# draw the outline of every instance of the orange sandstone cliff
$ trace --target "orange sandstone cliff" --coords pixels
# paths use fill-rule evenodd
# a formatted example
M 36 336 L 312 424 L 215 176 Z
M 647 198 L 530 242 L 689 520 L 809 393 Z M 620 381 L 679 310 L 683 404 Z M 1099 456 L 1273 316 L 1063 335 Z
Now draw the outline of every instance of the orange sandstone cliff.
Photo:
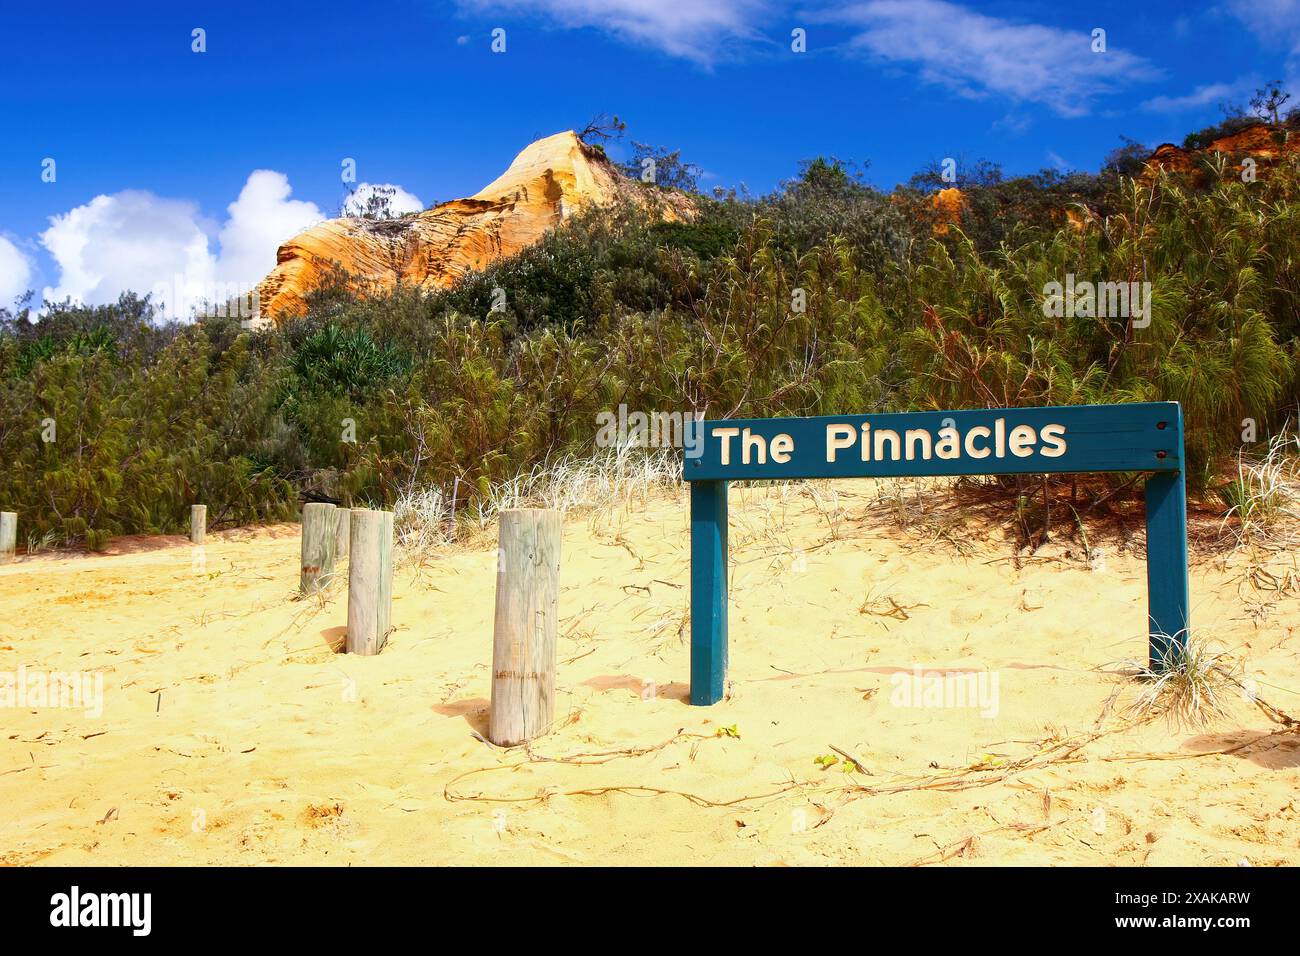
M 601 151 L 583 144 L 572 130 L 539 139 L 521 151 L 503 174 L 472 197 L 445 202 L 418 214 L 390 220 L 340 218 L 318 223 L 279 247 L 276 268 L 258 285 L 261 317 L 271 319 L 303 313 L 306 295 L 326 274 L 341 269 L 359 293 L 390 291 L 399 282 L 428 290 L 450 287 L 460 276 L 524 249 L 580 208 L 627 199 L 641 204 L 650 201 L 647 188 L 622 177 Z M 684 195 L 657 192 L 660 213 L 670 219 L 690 218 L 693 209 Z
M 1248 156 L 1265 165 L 1300 153 L 1300 132 L 1280 126 L 1272 126 L 1262 123 L 1247 127 L 1214 140 L 1203 150 L 1191 150 L 1169 143 L 1161 144 L 1146 161 L 1147 176 L 1160 170 L 1195 175 L 1196 169 L 1195 159 L 1198 155 L 1220 153 L 1232 158 Z M 1240 170 L 1240 162 L 1234 166 Z
M 1190 175 L 1195 180 L 1202 179 L 1195 160 L 1201 156 L 1221 153 L 1230 160 L 1234 170 L 1240 172 L 1243 158 L 1249 156 L 1262 166 L 1300 155 L 1300 130 L 1260 123 L 1217 138 L 1202 149 L 1189 149 L 1169 143 L 1161 144 L 1145 161 L 1144 178 L 1148 181 L 1161 171 Z M 934 220 L 932 235 L 945 235 L 952 226 L 961 226 L 966 199 L 958 187 L 940 189 L 930 196 L 930 205 Z M 1091 215 L 1077 207 L 1068 207 L 1063 210 L 1064 221 L 1077 231 L 1087 227 Z
M 960 189 L 955 186 L 941 189 L 933 195 L 931 202 L 937 218 L 932 228 L 933 235 L 942 235 L 947 233 L 950 226 L 955 225 L 960 226 L 962 219 L 962 211 L 965 199 Z

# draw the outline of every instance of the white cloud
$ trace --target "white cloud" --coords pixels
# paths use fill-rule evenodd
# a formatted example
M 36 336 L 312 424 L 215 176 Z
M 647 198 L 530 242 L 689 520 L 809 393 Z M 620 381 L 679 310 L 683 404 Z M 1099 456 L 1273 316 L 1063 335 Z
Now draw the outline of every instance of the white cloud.
M 292 190 L 285 173 L 262 169 L 251 173 L 236 200 L 226 208 L 229 216 L 219 232 L 220 256 L 216 265 L 217 279 L 226 282 L 257 282 L 274 268 L 276 251 L 279 245 L 325 217 L 314 203 L 289 198 Z
M 1287 108 L 1296 105 L 1296 99 L 1300 99 L 1300 0 L 1229 0 L 1228 9 L 1246 28 L 1252 32 L 1266 49 L 1285 51 L 1283 86 L 1295 97 Z
M 1032 121 L 1029 116 L 1013 112 L 993 122 L 992 129 L 999 131 L 1005 131 L 1017 135 L 1024 134 L 1032 125 Z
M 394 189 L 389 208 L 391 212 L 397 216 L 421 211 L 425 208 L 423 202 L 415 195 L 394 184 L 372 184 L 364 182 L 359 184 L 343 203 L 342 214 L 346 216 L 357 216 L 365 207 L 368 201 L 377 189 Z
M 0 308 L 10 307 L 16 298 L 26 292 L 30 287 L 29 283 L 32 277 L 31 263 L 17 245 L 0 234 Z
M 1214 83 L 1198 86 L 1191 92 L 1182 96 L 1157 96 L 1142 103 L 1141 108 L 1146 111 L 1163 113 L 1187 111 L 1210 105 L 1226 104 L 1233 101 L 1247 91 L 1247 84 L 1241 81 L 1236 81 L 1231 83 Z
M 231 284 L 254 285 L 273 269 L 278 245 L 324 217 L 315 203 L 289 199 L 291 188 L 284 174 L 270 170 L 256 170 L 249 176 L 237 199 L 227 207 L 228 217 L 216 233 L 219 248 L 209 239 L 215 228 L 192 201 L 160 197 L 146 191 L 130 190 L 96 197 L 88 203 L 54 217 L 39 239 L 60 269 L 57 285 L 43 289 L 46 301 L 72 300 L 90 305 L 113 302 L 123 290 L 154 294 L 168 313 L 186 317 L 194 300 L 224 300 Z
M 818 20 L 855 26 L 861 29 L 850 46 L 884 62 L 916 65 L 923 81 L 945 86 L 959 95 L 975 99 L 994 94 L 1019 102 L 1043 103 L 1064 117 L 1088 115 L 1095 99 L 1133 83 L 1156 78 L 1161 74 L 1147 60 L 1109 44 L 1106 52 L 1092 53 L 1090 30 L 1069 31 L 1036 24 L 1015 22 L 981 14 L 944 0 L 875 0 L 828 10 L 817 15 Z
M 1229 0 L 1228 10 L 1264 44 L 1271 47 L 1290 47 L 1293 53 L 1300 53 L 1300 0 Z
M 195 202 L 160 198 L 145 191 L 129 190 L 110 195 L 102 195 L 60 216 L 51 217 L 51 225 L 39 238 L 60 269 L 58 285 L 43 289 L 46 301 L 72 300 L 92 305 L 114 301 L 124 289 L 147 293 L 161 283 L 171 283 L 174 276 L 184 276 L 187 282 L 210 283 L 213 277 L 213 261 Z
M 739 40 L 752 40 L 758 35 L 753 23 L 770 8 L 769 0 L 606 0 L 459 0 L 462 10 L 477 13 L 515 13 L 543 16 L 566 28 L 592 27 L 610 32 L 625 40 L 706 65 L 722 56 L 724 46 Z

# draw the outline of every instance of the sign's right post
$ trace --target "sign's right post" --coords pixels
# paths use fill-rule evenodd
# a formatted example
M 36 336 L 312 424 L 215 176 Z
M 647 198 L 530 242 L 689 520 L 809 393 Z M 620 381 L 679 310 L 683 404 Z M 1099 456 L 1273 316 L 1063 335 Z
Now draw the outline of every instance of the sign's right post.
M 1186 500 L 1184 471 L 1156 472 L 1147 479 L 1145 490 L 1148 590 L 1149 655 L 1151 668 L 1159 670 L 1176 660 L 1186 648 L 1190 632 Z M 1180 408 L 1165 427 L 1175 428 L 1179 459 L 1183 461 L 1183 422 Z

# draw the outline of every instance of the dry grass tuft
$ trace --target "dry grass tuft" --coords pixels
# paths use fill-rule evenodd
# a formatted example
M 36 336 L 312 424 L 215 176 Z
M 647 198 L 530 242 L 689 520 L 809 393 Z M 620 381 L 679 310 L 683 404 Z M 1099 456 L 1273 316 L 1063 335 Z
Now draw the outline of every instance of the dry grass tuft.
M 451 500 L 439 489 L 431 488 L 402 495 L 395 506 L 394 524 L 397 543 L 408 557 L 417 561 L 455 542 L 475 541 L 490 529 L 502 510 L 523 507 L 547 507 L 566 512 L 628 508 L 639 500 L 644 507 L 654 493 L 680 490 L 682 465 L 679 453 L 672 449 L 647 450 L 629 445 L 587 456 L 568 456 L 541 464 L 506 481 L 491 486 L 467 505 L 462 495 L 460 509 L 453 511 Z
M 1264 545 L 1292 545 L 1294 520 L 1300 516 L 1300 438 L 1285 429 L 1270 439 L 1263 456 L 1249 456 L 1239 452 L 1237 476 L 1216 491 L 1228 509 L 1224 516 L 1222 526 L 1231 530 L 1239 547 L 1257 543 Z M 1283 523 L 1282 518 L 1294 519 Z
M 61 544 L 59 534 L 52 529 L 39 536 L 35 531 L 29 534 L 27 540 L 27 554 L 32 555 L 42 553 L 53 549 Z
M 1224 651 L 1214 648 L 1206 639 L 1191 637 L 1184 646 L 1171 639 L 1157 664 L 1127 662 L 1133 676 L 1145 685 L 1131 709 L 1131 715 L 1140 718 L 1163 715 L 1175 726 L 1201 729 L 1228 716 L 1230 696 L 1243 690 L 1243 670 L 1241 662 Z

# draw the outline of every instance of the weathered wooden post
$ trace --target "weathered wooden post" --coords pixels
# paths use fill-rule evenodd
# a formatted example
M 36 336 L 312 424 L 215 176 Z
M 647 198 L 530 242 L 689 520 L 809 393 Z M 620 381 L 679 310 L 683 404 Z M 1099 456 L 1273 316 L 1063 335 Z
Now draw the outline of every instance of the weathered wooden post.
M 335 558 L 336 508 L 334 504 L 313 502 L 304 505 L 302 514 L 300 591 L 305 595 L 311 595 L 327 587 L 333 579 Z
M 17 514 L 13 512 L 0 512 L 0 563 L 7 563 L 15 560 L 16 556 L 17 528 Z
M 337 560 L 348 556 L 350 547 L 350 522 L 351 508 L 337 507 L 335 511 L 335 559 Z
M 346 651 L 351 654 L 374 655 L 380 652 L 386 641 L 391 622 L 393 563 L 393 516 L 391 512 L 360 509 L 353 509 L 350 518 L 350 537 L 348 611 Z
M 500 518 L 489 736 L 493 742 L 504 747 L 523 743 L 548 732 L 553 719 L 560 556 L 562 519 L 559 511 L 550 509 L 521 509 L 501 511 Z
M 193 505 L 191 509 L 190 528 L 190 537 L 192 544 L 203 545 L 205 541 L 207 505 Z

